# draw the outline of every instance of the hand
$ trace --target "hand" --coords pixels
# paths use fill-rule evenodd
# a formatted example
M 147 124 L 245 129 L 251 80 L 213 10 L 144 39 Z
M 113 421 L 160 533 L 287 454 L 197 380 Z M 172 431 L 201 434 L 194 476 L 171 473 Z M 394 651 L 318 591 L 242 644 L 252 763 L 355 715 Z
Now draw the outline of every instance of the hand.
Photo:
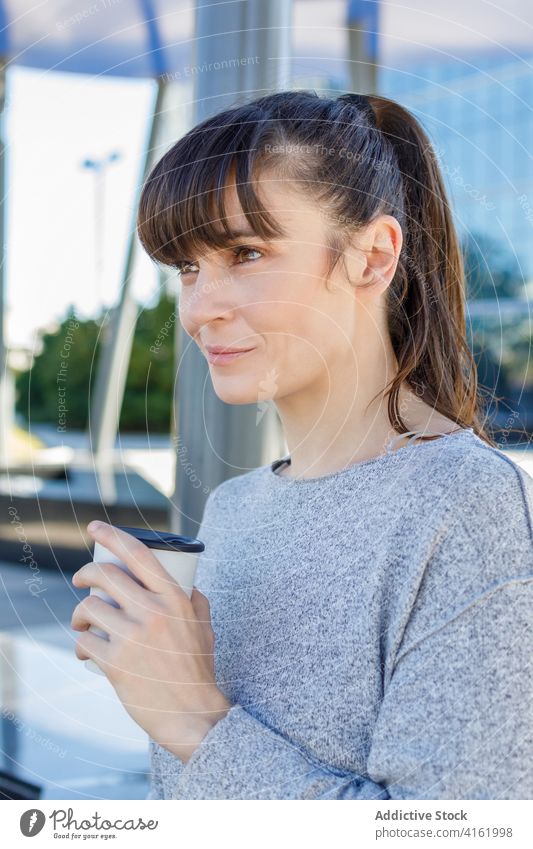
M 115 564 L 90 562 L 73 575 L 72 582 L 76 587 L 99 587 L 121 606 L 117 608 L 95 595 L 87 596 L 74 609 L 71 625 L 74 630 L 83 631 L 76 644 L 75 654 L 81 660 L 91 658 L 107 676 L 128 713 L 155 741 L 186 762 L 211 728 L 226 715 L 232 705 L 217 686 L 214 671 L 214 635 L 207 598 L 194 587 L 191 599 L 164 569 L 148 547 L 128 533 L 105 523 L 87 526 L 90 534 L 123 562 L 142 585 Z M 87 630 L 92 624 L 109 634 L 109 641 Z

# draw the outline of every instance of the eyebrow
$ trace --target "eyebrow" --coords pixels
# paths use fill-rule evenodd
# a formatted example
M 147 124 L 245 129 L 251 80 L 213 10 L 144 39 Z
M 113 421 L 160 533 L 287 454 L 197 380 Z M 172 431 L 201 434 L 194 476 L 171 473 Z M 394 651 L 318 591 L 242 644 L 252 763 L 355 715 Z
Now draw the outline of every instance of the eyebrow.
M 222 239 L 226 239 L 226 244 L 228 248 L 221 248 L 221 250 L 229 249 L 230 244 L 236 241 L 241 237 L 245 237 L 268 243 L 269 242 L 283 239 L 286 235 L 282 234 L 278 235 L 274 234 L 267 239 L 261 236 L 251 229 L 245 229 L 243 228 L 233 232 L 229 238 L 226 237 L 226 233 L 222 231 L 214 231 L 214 234 Z M 187 261 L 191 257 L 188 255 L 183 255 L 179 261 Z
M 259 235 L 252 230 L 248 229 L 244 229 L 233 232 L 230 238 L 232 240 L 242 237 L 246 237 L 261 238 Z M 222 231 L 216 231 L 216 235 L 220 236 L 222 238 L 227 235 Z

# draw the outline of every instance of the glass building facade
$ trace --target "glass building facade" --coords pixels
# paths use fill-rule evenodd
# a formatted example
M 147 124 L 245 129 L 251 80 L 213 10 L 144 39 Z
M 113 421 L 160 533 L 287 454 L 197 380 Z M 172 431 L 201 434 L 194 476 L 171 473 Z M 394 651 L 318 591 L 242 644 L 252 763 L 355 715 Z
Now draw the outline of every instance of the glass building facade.
M 425 128 L 437 152 L 464 250 L 467 273 L 469 330 L 480 382 L 490 402 L 489 412 L 497 441 L 503 432 L 507 443 L 524 443 L 533 431 L 533 369 L 531 351 L 531 303 L 533 296 L 533 174 L 531 151 L 533 143 L 533 88 L 532 55 L 511 59 L 503 52 L 469 57 L 469 61 L 422 59 L 405 62 L 391 70 L 379 67 L 379 93 L 397 100 L 412 111 Z
M 533 171 L 531 154 L 533 143 L 533 53 L 528 57 L 510 60 L 502 55 L 479 55 L 467 61 L 416 60 L 394 69 L 379 68 L 379 92 L 398 100 L 412 111 L 427 130 L 437 150 L 450 193 L 459 230 L 465 235 L 478 233 L 506 251 L 527 286 L 533 277 Z

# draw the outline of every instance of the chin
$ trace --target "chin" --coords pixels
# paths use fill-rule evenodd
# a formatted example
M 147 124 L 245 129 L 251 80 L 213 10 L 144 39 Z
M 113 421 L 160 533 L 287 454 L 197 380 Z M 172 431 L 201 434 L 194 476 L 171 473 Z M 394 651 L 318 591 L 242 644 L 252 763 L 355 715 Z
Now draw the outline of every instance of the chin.
M 218 398 L 225 403 L 235 405 L 244 405 L 259 404 L 261 400 L 268 400 L 263 398 L 264 393 L 260 392 L 256 384 L 246 386 L 242 379 L 233 381 L 213 381 L 213 388 Z

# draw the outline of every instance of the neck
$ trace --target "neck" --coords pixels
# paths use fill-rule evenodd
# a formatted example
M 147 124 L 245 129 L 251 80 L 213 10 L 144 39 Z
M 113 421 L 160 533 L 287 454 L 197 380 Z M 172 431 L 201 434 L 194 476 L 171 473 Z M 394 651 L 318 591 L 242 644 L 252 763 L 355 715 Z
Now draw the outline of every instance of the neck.
M 354 367 L 354 353 L 350 352 L 346 362 L 322 375 L 314 384 L 288 396 L 275 400 L 291 459 L 290 476 L 300 478 L 320 476 L 338 471 L 353 463 L 375 457 L 383 453 L 387 443 L 396 434 L 387 415 L 387 398 L 382 397 L 384 390 L 396 372 L 397 365 L 392 348 L 385 350 L 381 339 L 373 356 L 367 348 L 363 357 L 358 357 Z

